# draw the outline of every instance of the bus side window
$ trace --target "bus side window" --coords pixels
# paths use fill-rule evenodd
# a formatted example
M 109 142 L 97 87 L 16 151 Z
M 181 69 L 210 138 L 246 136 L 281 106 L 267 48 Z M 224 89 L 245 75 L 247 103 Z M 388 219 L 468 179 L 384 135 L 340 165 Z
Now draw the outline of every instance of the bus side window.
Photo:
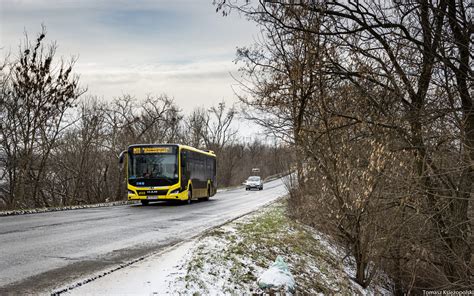
M 183 168 L 183 172 L 184 171 L 187 165 L 187 156 L 185 151 L 181 151 L 181 167 Z
M 194 178 L 195 165 L 195 161 L 194 152 L 189 152 L 188 162 L 189 162 L 188 170 L 190 173 L 190 178 Z
M 181 188 L 185 188 L 187 185 L 189 178 L 189 168 L 188 170 L 189 162 L 188 153 L 185 151 L 181 151 Z
M 217 176 L 216 175 L 216 173 L 217 167 L 216 160 L 217 159 L 213 158 L 212 163 L 212 167 L 213 171 L 212 169 L 213 177 Z
M 211 179 L 212 175 L 211 158 L 207 157 L 206 158 L 206 173 L 207 171 L 206 177 L 207 179 Z
M 205 178 L 204 175 L 204 156 L 200 154 L 199 157 L 199 179 L 201 179 L 201 181 Z
M 201 156 L 200 154 L 196 154 L 196 178 L 200 180 L 202 179 L 202 175 L 201 162 Z

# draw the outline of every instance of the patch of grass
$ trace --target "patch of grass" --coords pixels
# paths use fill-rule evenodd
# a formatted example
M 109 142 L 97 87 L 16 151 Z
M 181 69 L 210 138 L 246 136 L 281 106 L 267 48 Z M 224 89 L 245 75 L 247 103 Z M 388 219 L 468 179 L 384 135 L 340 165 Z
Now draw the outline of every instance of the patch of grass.
M 297 292 L 304 295 L 317 293 L 350 295 L 355 293 L 343 271 L 342 258 L 338 258 L 333 254 L 304 226 L 290 219 L 286 213 L 286 201 L 281 201 L 252 216 L 234 221 L 229 226 L 233 226 L 234 231 L 227 231 L 221 228 L 210 231 L 201 241 L 221 241 L 225 247 L 217 250 L 206 250 L 207 246 L 204 242 L 196 248 L 191 259 L 188 263 L 188 274 L 185 279 L 186 282 L 199 280 L 199 273 L 206 269 L 209 276 L 215 276 L 216 281 L 225 275 L 226 284 L 222 287 L 222 291 L 231 295 L 250 294 L 258 289 L 256 282 L 259 275 L 272 264 L 278 255 L 282 256 L 288 264 L 297 284 Z M 197 281 L 198 286 L 206 285 Z M 193 275 L 188 278 L 189 273 Z

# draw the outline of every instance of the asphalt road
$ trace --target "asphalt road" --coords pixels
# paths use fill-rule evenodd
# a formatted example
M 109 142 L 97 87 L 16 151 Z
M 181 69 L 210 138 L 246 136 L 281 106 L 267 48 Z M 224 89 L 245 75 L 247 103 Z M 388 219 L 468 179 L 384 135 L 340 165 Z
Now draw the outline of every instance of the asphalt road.
M 265 184 L 263 191 L 246 191 L 241 188 L 218 193 L 208 201 L 194 202 L 190 205 L 180 205 L 161 202 L 152 204 L 148 206 L 134 205 L 117 206 L 0 217 L 0 295 L 8 293 L 48 293 L 67 284 L 84 278 L 93 273 L 118 266 L 159 251 L 166 247 L 195 236 L 206 230 L 253 211 L 287 193 L 283 180 L 279 179 Z

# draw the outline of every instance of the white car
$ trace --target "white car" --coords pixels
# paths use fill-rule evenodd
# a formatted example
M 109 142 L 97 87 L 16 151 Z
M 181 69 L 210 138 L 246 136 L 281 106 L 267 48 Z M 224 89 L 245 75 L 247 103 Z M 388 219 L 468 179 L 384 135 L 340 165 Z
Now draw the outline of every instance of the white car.
M 249 190 L 253 188 L 260 190 L 263 190 L 263 181 L 262 181 L 260 176 L 250 176 L 245 183 L 246 187 L 246 190 Z

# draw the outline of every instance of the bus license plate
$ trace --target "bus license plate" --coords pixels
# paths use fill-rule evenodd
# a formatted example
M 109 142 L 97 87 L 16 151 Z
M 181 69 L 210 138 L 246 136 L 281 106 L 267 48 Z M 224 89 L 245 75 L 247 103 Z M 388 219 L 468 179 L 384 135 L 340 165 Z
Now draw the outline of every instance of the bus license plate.
M 158 199 L 158 196 L 147 196 L 147 199 L 152 200 Z

